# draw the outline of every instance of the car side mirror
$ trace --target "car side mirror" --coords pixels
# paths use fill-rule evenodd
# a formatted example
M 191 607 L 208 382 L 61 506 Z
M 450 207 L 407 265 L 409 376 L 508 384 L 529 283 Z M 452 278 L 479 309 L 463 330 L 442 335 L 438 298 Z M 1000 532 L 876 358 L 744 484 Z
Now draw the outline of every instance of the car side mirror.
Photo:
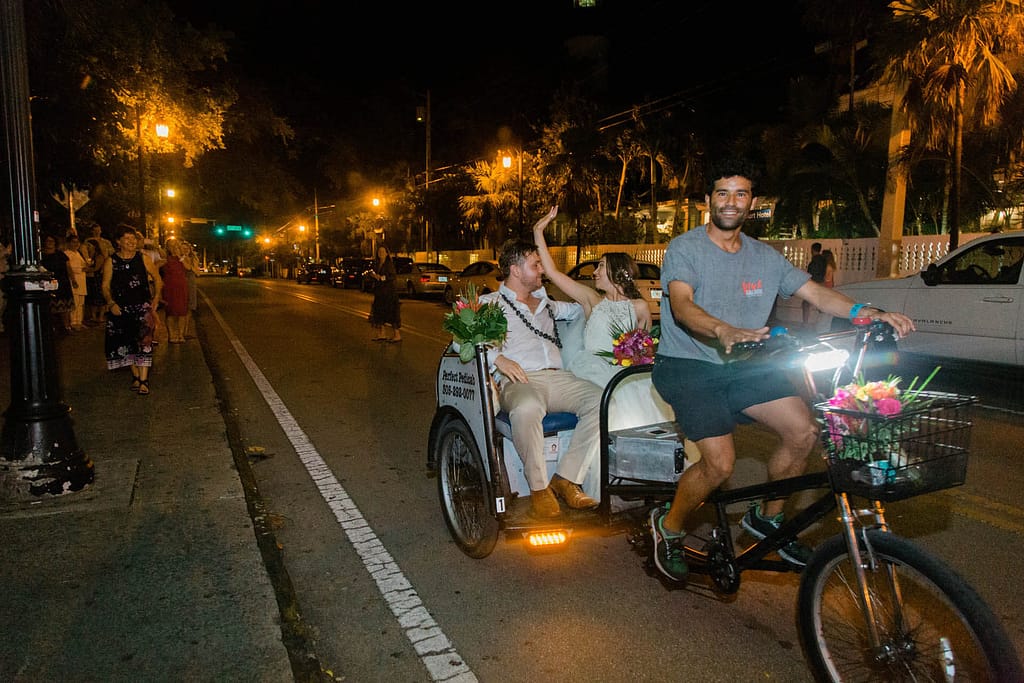
M 935 286 L 939 281 L 939 267 L 934 263 L 932 263 L 924 270 L 920 274 L 923 281 L 927 286 Z

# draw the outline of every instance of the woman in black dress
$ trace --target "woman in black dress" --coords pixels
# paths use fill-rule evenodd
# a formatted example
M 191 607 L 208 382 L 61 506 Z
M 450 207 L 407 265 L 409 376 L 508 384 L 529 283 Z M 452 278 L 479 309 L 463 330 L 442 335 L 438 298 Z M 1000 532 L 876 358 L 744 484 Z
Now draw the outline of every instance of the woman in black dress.
M 132 226 L 120 225 L 113 231 L 117 250 L 104 264 L 102 290 L 109 309 L 105 331 L 105 352 L 108 370 L 130 367 L 132 375 L 131 390 L 141 395 L 149 395 L 149 373 L 153 358 L 153 337 L 157 306 L 162 294 L 162 281 L 156 265 L 137 249 L 137 234 Z M 151 292 L 150 285 L 151 278 L 155 288 Z
M 374 291 L 374 296 L 369 317 L 369 321 L 374 330 L 375 334 L 372 341 L 383 341 L 391 343 L 401 342 L 401 332 L 400 303 L 397 289 L 395 285 L 397 274 L 390 252 L 386 246 L 380 245 L 377 251 L 377 256 L 372 274 L 377 281 Z M 390 334 L 385 336 L 382 329 L 385 325 L 389 327 Z
M 74 302 L 68 257 L 60 247 L 62 246 L 54 235 L 47 235 L 43 237 L 40 263 L 58 281 L 58 286 L 51 296 L 51 312 L 55 319 L 55 329 L 68 333 L 72 332 L 71 319 L 71 313 L 74 308 Z

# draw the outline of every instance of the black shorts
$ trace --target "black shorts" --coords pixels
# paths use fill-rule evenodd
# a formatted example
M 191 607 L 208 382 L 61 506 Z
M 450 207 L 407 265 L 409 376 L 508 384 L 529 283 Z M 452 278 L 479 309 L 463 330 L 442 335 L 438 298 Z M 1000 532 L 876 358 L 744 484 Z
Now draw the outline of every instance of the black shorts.
M 658 355 L 655 360 L 651 381 L 663 399 L 673 407 L 677 424 L 691 441 L 732 433 L 737 425 L 754 421 L 742 412 L 748 407 L 799 394 L 790 377 L 785 371 L 766 363 L 740 362 L 721 365 L 698 360 L 674 358 Z

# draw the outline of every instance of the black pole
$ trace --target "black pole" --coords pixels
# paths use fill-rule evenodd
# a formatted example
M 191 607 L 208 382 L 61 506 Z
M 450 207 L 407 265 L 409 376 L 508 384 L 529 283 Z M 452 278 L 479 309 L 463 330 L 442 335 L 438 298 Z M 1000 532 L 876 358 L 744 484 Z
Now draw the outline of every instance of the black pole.
M 51 292 L 58 284 L 49 273 L 37 264 L 36 251 L 37 233 L 33 219 L 34 176 L 23 3 L 19 0 L 0 0 L 0 88 L 10 184 L 13 224 L 12 267 L 2 281 L 13 310 L 10 344 L 11 378 L 11 404 L 5 412 L 0 444 L 0 500 L 18 500 L 78 490 L 94 481 L 93 463 L 78 446 L 72 427 L 69 407 L 62 402 L 58 368 L 53 339 L 50 308 Z

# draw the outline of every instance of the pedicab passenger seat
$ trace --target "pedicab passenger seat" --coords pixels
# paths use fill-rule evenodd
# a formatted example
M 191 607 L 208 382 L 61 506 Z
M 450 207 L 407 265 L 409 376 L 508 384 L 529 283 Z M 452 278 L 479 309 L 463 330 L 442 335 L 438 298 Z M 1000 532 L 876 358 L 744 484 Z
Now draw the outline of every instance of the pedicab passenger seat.
M 564 431 L 573 430 L 577 423 L 577 417 L 574 413 L 562 412 L 546 413 L 542 423 L 544 436 L 552 436 Z M 512 433 L 509 414 L 503 410 L 496 415 L 495 426 L 497 432 L 506 438 L 511 439 Z

